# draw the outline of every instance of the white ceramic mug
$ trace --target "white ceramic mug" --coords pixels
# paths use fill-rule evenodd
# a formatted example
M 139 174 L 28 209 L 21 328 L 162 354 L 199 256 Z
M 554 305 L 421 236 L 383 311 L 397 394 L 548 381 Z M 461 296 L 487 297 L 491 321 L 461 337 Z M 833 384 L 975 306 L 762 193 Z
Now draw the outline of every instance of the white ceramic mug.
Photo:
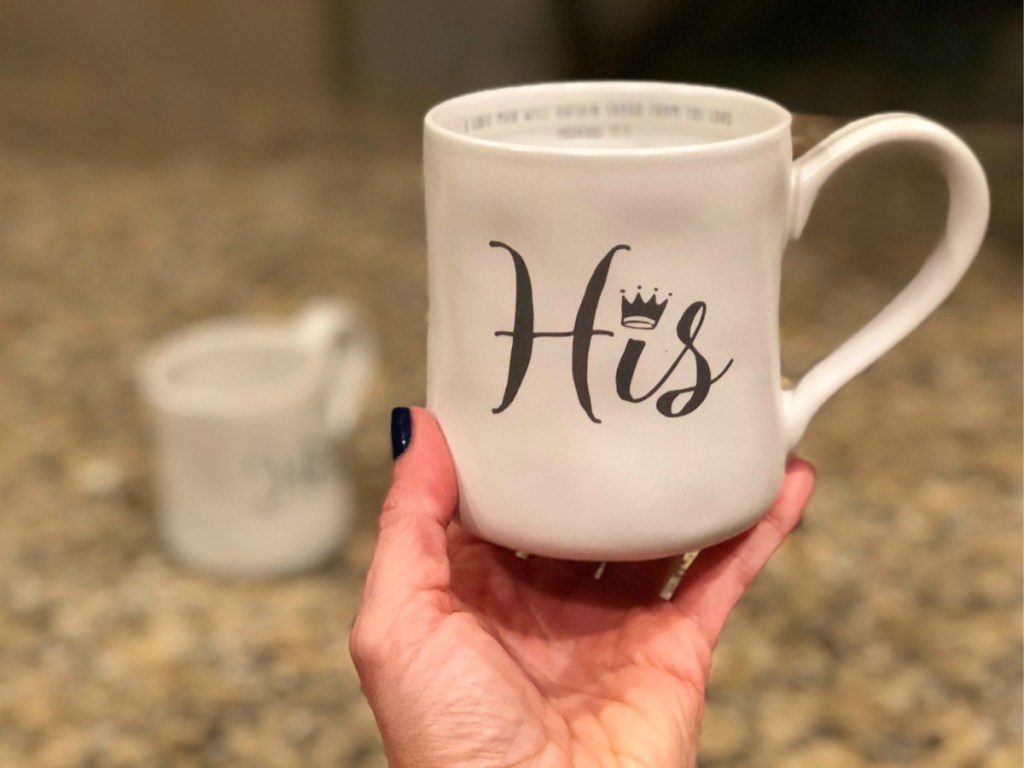
M 635 560 L 692 551 L 743 531 L 767 509 L 780 487 L 785 463 L 817 409 L 837 390 L 906 335 L 937 307 L 960 279 L 982 241 L 990 206 L 980 163 L 955 135 L 933 122 L 907 114 L 881 114 L 848 125 L 793 162 L 788 111 L 767 99 L 729 90 L 668 83 L 581 82 L 498 89 L 455 98 L 431 109 L 425 119 L 425 171 L 429 266 L 428 405 L 438 416 L 457 464 L 462 522 L 480 536 L 510 548 L 555 557 L 600 560 Z M 778 328 L 781 258 L 786 242 L 800 234 L 819 188 L 835 169 L 864 150 L 893 141 L 924 151 L 945 175 L 951 194 L 946 232 L 919 274 L 879 315 L 803 377 L 791 392 L 781 389 Z
M 317 564 L 332 555 L 349 525 L 352 501 L 336 448 L 354 427 L 376 359 L 373 339 L 359 313 L 339 300 L 319 300 L 308 305 L 289 323 L 246 318 L 221 319 L 194 326 L 157 343 L 144 357 L 139 370 L 141 387 L 154 415 L 160 528 L 166 545 L 181 562 L 204 571 L 229 576 L 268 576 L 297 571 Z

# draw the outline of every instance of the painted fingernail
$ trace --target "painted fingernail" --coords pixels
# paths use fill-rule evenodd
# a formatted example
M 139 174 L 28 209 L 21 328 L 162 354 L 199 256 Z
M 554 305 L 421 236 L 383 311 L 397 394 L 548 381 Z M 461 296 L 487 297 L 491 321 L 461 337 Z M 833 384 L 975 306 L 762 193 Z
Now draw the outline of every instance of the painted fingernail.
M 391 435 L 393 459 L 397 460 L 407 450 L 412 438 L 412 424 L 411 411 L 405 407 L 400 407 L 392 409 L 391 420 Z

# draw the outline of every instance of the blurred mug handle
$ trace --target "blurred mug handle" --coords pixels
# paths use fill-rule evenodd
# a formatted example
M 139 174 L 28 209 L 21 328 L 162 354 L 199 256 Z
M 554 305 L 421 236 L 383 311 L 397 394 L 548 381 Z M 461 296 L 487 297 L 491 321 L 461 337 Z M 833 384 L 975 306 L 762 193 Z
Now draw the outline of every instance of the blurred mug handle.
M 301 310 L 294 320 L 294 330 L 304 345 L 325 356 L 328 379 L 326 409 L 326 419 L 328 430 L 334 438 L 343 439 L 352 432 L 364 403 L 377 361 L 377 348 L 375 339 L 361 313 L 345 301 L 325 298 L 312 301 Z
M 983 169 L 971 150 L 949 130 L 929 120 L 907 114 L 882 114 L 856 121 L 828 137 L 793 164 L 790 203 L 790 237 L 798 239 L 821 186 L 839 166 L 865 150 L 881 144 L 904 142 L 922 149 L 938 166 L 945 176 L 950 196 L 945 232 L 936 247 L 916 276 L 879 314 L 805 374 L 793 389 L 782 392 L 788 451 L 794 450 L 814 414 L 836 391 L 899 342 L 936 309 L 958 283 L 978 251 L 988 223 L 989 193 Z

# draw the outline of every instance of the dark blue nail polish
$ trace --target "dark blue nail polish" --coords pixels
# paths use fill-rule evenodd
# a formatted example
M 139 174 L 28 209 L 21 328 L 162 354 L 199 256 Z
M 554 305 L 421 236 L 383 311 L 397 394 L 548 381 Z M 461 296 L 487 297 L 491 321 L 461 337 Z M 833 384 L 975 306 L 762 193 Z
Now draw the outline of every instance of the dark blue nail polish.
M 392 409 L 391 422 L 391 435 L 393 459 L 397 459 L 407 450 L 412 438 L 412 422 L 411 411 L 405 407 L 400 407 Z

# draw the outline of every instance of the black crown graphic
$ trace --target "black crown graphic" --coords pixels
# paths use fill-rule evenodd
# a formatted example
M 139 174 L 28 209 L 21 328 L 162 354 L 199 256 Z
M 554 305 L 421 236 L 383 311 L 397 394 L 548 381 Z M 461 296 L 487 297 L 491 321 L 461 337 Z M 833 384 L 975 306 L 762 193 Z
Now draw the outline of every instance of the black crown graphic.
M 648 330 L 654 329 L 660 320 L 668 302 L 667 298 L 661 302 L 657 302 L 656 287 L 649 299 L 644 300 L 641 294 L 642 286 L 637 286 L 637 292 L 634 300 L 629 300 L 623 295 L 621 299 L 621 323 L 625 328 Z M 620 292 L 625 293 L 624 288 Z

